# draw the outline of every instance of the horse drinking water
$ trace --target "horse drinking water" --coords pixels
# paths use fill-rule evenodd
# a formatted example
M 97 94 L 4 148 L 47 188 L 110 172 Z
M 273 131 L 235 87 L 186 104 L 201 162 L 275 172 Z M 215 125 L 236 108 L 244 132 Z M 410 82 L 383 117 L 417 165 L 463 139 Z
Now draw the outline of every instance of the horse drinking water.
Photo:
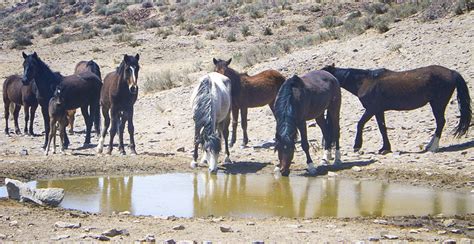
M 391 110 L 395 110 L 399 111 L 419 108 L 429 103 L 432 109 L 437 125 L 434 135 L 424 150 L 435 152 L 438 150 L 439 142 L 445 123 L 445 109 L 455 89 L 457 89 L 457 97 L 460 114 L 459 124 L 453 134 L 458 137 L 466 134 L 469 128 L 472 116 L 470 95 L 466 82 L 458 72 L 441 66 L 435 65 L 404 71 L 397 72 L 385 69 L 371 70 L 344 68 L 336 68 L 334 64 L 323 68 L 323 69 L 333 74 L 339 81 L 342 87 L 358 97 L 365 109 L 365 111 L 358 123 L 354 147 L 354 151 L 358 151 L 362 146 L 362 133 L 365 123 L 375 115 L 379 129 L 383 139 L 383 146 L 379 151 L 382 155 L 391 151 L 391 146 L 387 135 L 387 131 L 385 123 L 384 111 Z
M 195 125 L 194 148 L 193 161 L 190 163 L 193 168 L 197 166 L 198 150 L 200 144 L 206 155 L 202 158 L 201 163 L 208 162 L 210 172 L 216 172 L 219 153 L 221 149 L 221 138 L 224 137 L 226 157 L 224 162 L 230 162 L 229 156 L 228 141 L 231 101 L 231 82 L 229 78 L 216 72 L 212 72 L 202 77 L 198 85 L 194 90 L 191 99 L 192 104 L 193 118 Z
M 139 64 L 139 53 L 134 56 L 124 55 L 123 59 L 118 68 L 114 71 L 106 75 L 104 79 L 104 84 L 101 92 L 100 101 L 102 108 L 103 123 L 97 151 L 98 153 L 102 153 L 106 134 L 111 122 L 110 137 L 107 154 L 111 155 L 113 147 L 113 141 L 118 129 L 119 135 L 119 151 L 123 156 L 125 152 L 123 141 L 123 134 L 126 122 L 128 125 L 128 130 L 130 138 L 129 146 L 132 156 L 136 154 L 134 135 L 134 126 L 133 122 L 134 110 L 134 105 L 137 99 L 138 93 L 138 75 L 140 67 Z
M 285 81 L 281 87 L 276 98 L 275 104 L 276 132 L 276 144 L 275 148 L 278 152 L 279 163 L 274 171 L 279 172 L 284 176 L 288 176 L 290 171 L 289 169 L 293 159 L 298 129 L 301 136 L 301 145 L 307 159 L 308 171 L 311 175 L 317 172 L 309 153 L 309 145 L 307 137 L 306 120 L 315 119 L 322 132 L 325 143 L 325 148 L 324 155 L 321 161 L 322 165 L 328 163 L 330 159 L 330 152 L 333 142 L 335 145 L 335 159 L 334 164 L 341 164 L 339 144 L 340 129 L 339 124 L 339 118 L 341 102 L 341 94 L 339 84 L 336 78 L 328 72 L 322 71 L 312 71 L 300 77 L 296 75 Z M 326 119 L 324 116 L 325 111 L 327 111 Z
M 15 133 L 18 134 L 20 133 L 18 122 L 19 112 L 22 106 L 24 106 L 25 121 L 24 134 L 34 135 L 33 127 L 35 112 L 38 106 L 38 102 L 33 91 L 33 82 L 28 85 L 23 85 L 21 81 L 22 80 L 21 76 L 17 75 L 12 75 L 7 77 L 3 85 L 3 98 L 5 113 L 5 134 L 9 134 L 8 122 L 9 116 L 9 110 L 10 106 L 14 107 L 13 115 L 15 128 Z M 27 126 L 29 121 L 29 127 Z
M 77 75 L 63 76 L 57 72 L 53 72 L 39 57 L 36 52 L 29 55 L 22 53 L 24 60 L 23 64 L 24 70 L 22 81 L 24 85 L 29 85 L 34 79 L 37 90 L 36 95 L 37 99 L 41 107 L 45 128 L 45 138 L 43 148 L 46 148 L 50 131 L 50 121 L 48 109 L 50 99 L 52 98 L 55 90 L 59 88 L 64 98 L 64 105 L 66 110 L 75 109 L 80 107 L 85 120 L 86 128 L 86 135 L 84 145 L 90 144 L 92 121 L 91 116 L 96 117 L 99 112 L 99 102 L 100 92 L 102 84 L 99 78 L 94 74 L 90 72 L 84 72 Z M 64 147 L 67 148 L 69 142 L 67 134 L 64 139 Z
M 273 112 L 273 105 L 277 94 L 280 87 L 285 80 L 285 77 L 275 70 L 266 70 L 250 77 L 247 73 L 240 73 L 229 67 L 232 60 L 231 58 L 227 61 L 213 59 L 215 66 L 215 71 L 226 76 L 231 80 L 232 94 L 232 135 L 230 144 L 231 148 L 236 141 L 236 135 L 239 112 L 240 109 L 241 117 L 241 125 L 243 132 L 243 146 L 247 145 L 248 141 L 247 128 L 247 115 L 249 107 L 260 107 L 268 104 Z

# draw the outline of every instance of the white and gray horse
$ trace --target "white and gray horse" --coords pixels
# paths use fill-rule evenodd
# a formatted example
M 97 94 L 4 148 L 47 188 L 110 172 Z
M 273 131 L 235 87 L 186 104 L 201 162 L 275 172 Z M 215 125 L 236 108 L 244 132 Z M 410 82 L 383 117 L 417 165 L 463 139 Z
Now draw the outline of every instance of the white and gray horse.
M 193 168 L 197 166 L 198 150 L 200 144 L 205 153 L 201 160 L 201 164 L 208 163 L 209 167 L 209 171 L 215 173 L 217 169 L 218 156 L 221 149 L 221 138 L 224 137 L 226 157 L 224 162 L 231 162 L 229 158 L 228 140 L 229 130 L 231 102 L 231 81 L 225 76 L 215 72 L 212 72 L 200 78 L 200 82 L 193 92 L 191 99 L 193 114 L 193 118 L 195 125 L 194 149 L 193 160 L 190 164 Z

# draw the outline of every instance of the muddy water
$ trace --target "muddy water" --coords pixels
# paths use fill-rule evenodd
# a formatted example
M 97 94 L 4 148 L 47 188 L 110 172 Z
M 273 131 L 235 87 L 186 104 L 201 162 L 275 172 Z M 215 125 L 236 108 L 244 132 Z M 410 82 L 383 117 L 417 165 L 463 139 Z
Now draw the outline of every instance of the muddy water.
M 333 216 L 338 217 L 373 216 L 388 216 L 442 214 L 448 216 L 458 214 L 474 213 L 474 194 L 464 194 L 419 187 L 373 181 L 361 181 L 333 178 L 324 178 L 292 177 L 275 179 L 272 175 L 228 175 L 224 174 L 210 175 L 204 172 L 191 173 L 167 174 L 147 176 L 77 178 L 31 182 L 29 184 L 38 188 L 51 187 L 65 188 L 66 194 L 61 206 L 67 208 L 106 213 L 129 211 L 134 215 L 175 216 L 183 217 L 204 216 L 267 217 L 273 216 L 300 217 Z M 4 187 L 0 192 L 0 196 L 6 195 Z

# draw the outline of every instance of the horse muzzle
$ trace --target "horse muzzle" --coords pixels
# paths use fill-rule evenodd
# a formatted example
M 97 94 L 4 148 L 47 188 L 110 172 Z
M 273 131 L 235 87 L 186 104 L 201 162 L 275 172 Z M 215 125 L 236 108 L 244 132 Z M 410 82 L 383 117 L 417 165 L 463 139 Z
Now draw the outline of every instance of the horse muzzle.
M 138 92 L 138 86 L 134 85 L 133 85 L 129 87 L 130 92 L 133 94 L 137 94 Z

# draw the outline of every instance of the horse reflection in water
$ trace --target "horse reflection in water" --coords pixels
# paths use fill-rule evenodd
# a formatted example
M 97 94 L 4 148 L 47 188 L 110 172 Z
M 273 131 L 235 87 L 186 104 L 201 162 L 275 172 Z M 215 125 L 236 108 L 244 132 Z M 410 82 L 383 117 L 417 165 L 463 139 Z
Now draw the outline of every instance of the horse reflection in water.
M 104 177 L 103 180 L 102 193 L 100 206 L 101 212 L 106 213 L 118 212 L 129 211 L 133 213 L 132 204 L 133 178 L 134 177 Z
M 307 217 L 330 216 L 340 217 L 406 215 L 421 215 L 442 213 L 449 215 L 467 213 L 474 210 L 469 207 L 469 198 L 458 198 L 450 193 L 433 191 L 424 189 L 420 191 L 414 189 L 407 198 L 406 186 L 389 184 L 380 182 L 370 182 L 347 180 L 342 180 L 331 178 L 325 179 L 299 178 L 275 179 L 271 177 L 249 177 L 245 175 L 213 175 L 198 173 L 193 176 L 194 197 L 193 195 L 194 216 L 207 216 L 212 215 L 216 216 L 263 217 L 275 216 L 296 217 Z

